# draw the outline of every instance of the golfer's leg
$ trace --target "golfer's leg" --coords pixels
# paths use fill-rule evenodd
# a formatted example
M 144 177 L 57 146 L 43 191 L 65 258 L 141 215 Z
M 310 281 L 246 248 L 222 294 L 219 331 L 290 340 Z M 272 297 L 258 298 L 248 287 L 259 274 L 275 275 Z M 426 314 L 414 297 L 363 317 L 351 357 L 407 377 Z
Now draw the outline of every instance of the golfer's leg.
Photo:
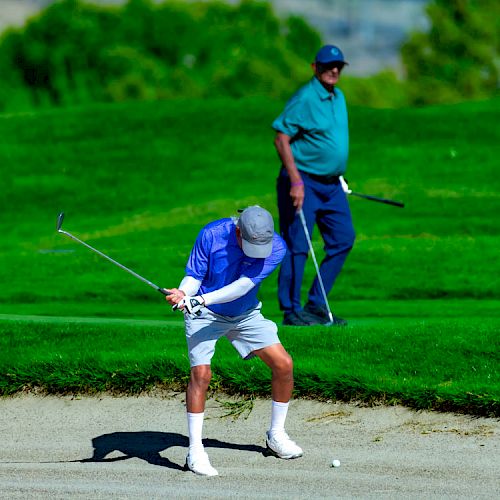
M 220 322 L 216 315 L 207 309 L 205 309 L 200 317 L 195 317 L 185 316 L 185 328 L 189 359 L 191 367 L 190 378 L 188 385 L 186 403 L 187 411 L 193 413 L 200 413 L 204 411 L 206 394 L 211 378 L 211 371 L 210 366 L 211 360 L 215 352 L 215 346 L 217 341 L 225 332 L 225 325 Z
M 203 312 L 202 316 L 197 318 L 185 317 L 186 334 L 191 370 L 186 397 L 186 404 L 189 439 L 189 450 L 186 460 L 188 468 L 197 474 L 211 476 L 219 474 L 211 465 L 209 459 L 203 448 L 202 437 L 204 413 L 206 396 L 211 377 L 210 361 L 214 353 L 217 340 L 224 332 L 216 319 L 208 310 Z
M 269 449 L 278 457 L 288 459 L 302 456 L 303 452 L 301 448 L 293 441 L 289 437 L 285 431 L 285 422 L 288 410 L 289 402 L 292 394 L 293 386 L 293 361 L 281 344 L 274 344 L 274 345 L 255 351 L 255 354 L 263 360 L 272 370 L 272 404 L 271 423 L 270 428 L 266 435 L 266 442 Z
M 187 411 L 191 413 L 204 413 L 207 390 L 211 379 L 211 370 L 210 365 L 199 365 L 191 368 L 190 380 L 188 384 L 186 399 L 186 403 Z
M 331 290 L 337 278 L 341 271 L 347 257 L 354 244 L 355 236 L 350 210 L 346 196 L 340 184 L 335 186 L 334 191 L 327 205 L 318 213 L 317 222 L 325 244 L 325 256 L 320 266 L 320 272 L 327 295 Z M 311 303 L 319 305 L 324 303 L 324 299 L 318 279 L 316 277 L 309 292 L 308 298 Z
M 254 351 L 255 353 L 272 371 L 272 399 L 278 402 L 287 403 L 291 398 L 293 387 L 293 363 L 292 359 L 281 344 L 275 344 L 268 347 Z
M 281 186 L 278 179 L 278 205 L 280 217 L 280 228 L 281 234 L 288 247 L 288 251 L 281 264 L 278 279 L 278 292 L 281 308 L 285 313 L 302 310 L 301 297 L 302 284 L 309 248 L 302 224 L 289 194 L 290 184 L 287 191 Z M 312 234 L 315 222 L 317 208 L 321 203 L 312 182 L 309 178 L 304 177 L 304 183 L 305 195 L 302 209 L 309 234 Z
M 191 368 L 191 374 L 187 389 L 186 402 L 188 430 L 189 436 L 189 456 L 197 453 L 203 451 L 202 437 L 204 414 L 206 395 L 211 376 L 210 365 L 199 365 Z
M 191 368 L 191 375 L 187 390 L 187 396 L 186 400 L 187 408 L 187 415 L 189 439 L 189 450 L 186 462 L 190 470 L 198 474 L 211 476 L 217 475 L 217 471 L 211 466 L 208 457 L 203 448 L 202 439 L 204 412 L 206 396 L 211 377 L 210 365 L 199 365 Z

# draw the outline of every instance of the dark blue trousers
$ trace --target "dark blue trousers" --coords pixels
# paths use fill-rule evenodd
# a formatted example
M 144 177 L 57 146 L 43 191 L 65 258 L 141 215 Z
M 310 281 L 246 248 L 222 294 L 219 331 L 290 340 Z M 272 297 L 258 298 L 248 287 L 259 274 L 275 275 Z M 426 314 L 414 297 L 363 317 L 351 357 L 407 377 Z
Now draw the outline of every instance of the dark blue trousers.
M 324 241 L 325 256 L 320 265 L 320 272 L 327 295 L 332 288 L 354 243 L 355 234 L 347 198 L 338 179 L 329 185 L 310 178 L 307 174 L 302 173 L 305 190 L 305 197 L 302 209 L 311 238 L 316 223 Z M 290 181 L 285 169 L 282 169 L 277 180 L 277 195 L 281 234 L 288 246 L 287 254 L 281 264 L 278 281 L 278 292 L 280 307 L 285 313 L 301 309 L 301 290 L 304 271 L 309 249 L 301 221 L 294 208 L 290 195 Z M 308 300 L 315 305 L 324 305 L 324 300 L 317 276 L 309 289 Z

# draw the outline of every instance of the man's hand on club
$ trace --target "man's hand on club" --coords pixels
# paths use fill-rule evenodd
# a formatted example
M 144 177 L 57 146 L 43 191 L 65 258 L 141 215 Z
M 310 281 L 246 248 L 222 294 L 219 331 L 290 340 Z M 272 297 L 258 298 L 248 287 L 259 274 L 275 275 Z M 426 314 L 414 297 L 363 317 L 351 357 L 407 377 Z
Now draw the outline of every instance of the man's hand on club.
M 297 211 L 301 209 L 303 205 L 305 194 L 304 185 L 302 181 L 298 181 L 295 183 L 291 183 L 290 195 L 292 199 L 293 206 L 295 207 Z
M 349 189 L 347 180 L 342 176 L 339 176 L 339 178 L 343 191 L 347 194 L 349 194 L 353 191 Z
M 165 289 L 170 294 L 165 297 L 168 303 L 172 305 L 172 310 L 180 309 L 186 314 L 188 314 L 196 316 L 201 314 L 201 309 L 206 306 L 203 297 L 199 296 L 194 297 L 186 296 L 185 292 L 176 288 L 171 289 Z
M 165 298 L 167 302 L 171 305 L 174 311 L 179 308 L 179 304 L 183 299 L 185 297 L 185 293 L 183 291 L 176 288 L 171 288 L 173 289 L 164 289 L 170 294 L 165 297 Z

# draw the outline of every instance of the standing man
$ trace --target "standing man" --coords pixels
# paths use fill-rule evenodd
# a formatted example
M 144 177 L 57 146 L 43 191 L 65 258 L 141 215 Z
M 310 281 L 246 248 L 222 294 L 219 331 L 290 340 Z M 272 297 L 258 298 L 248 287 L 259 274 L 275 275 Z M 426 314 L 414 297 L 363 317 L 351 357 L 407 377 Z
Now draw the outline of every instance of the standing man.
M 177 288 L 167 290 L 172 294 L 165 298 L 171 305 L 185 312 L 185 327 L 191 370 L 186 399 L 189 436 L 189 450 L 186 461 L 188 469 L 198 474 L 209 476 L 219 475 L 217 471 L 211 464 L 202 444 L 202 431 L 206 396 L 211 377 L 210 363 L 215 351 L 215 344 L 220 337 L 226 336 L 244 360 L 257 356 L 272 369 L 272 400 L 271 425 L 266 434 L 266 442 L 268 449 L 280 458 L 289 459 L 302 456 L 303 450 L 290 439 L 285 431 L 284 424 L 293 387 L 293 361 L 281 344 L 277 335 L 277 326 L 260 314 L 261 304 L 256 296 L 261 283 L 281 262 L 286 252 L 286 246 L 281 237 L 274 232 L 274 223 L 271 214 L 259 206 L 250 206 L 243 211 L 239 219 L 227 218 L 212 222 L 202 229 L 191 252 L 186 268 L 186 275 Z
M 277 133 L 274 143 L 282 163 L 282 167 L 277 182 L 278 205 L 280 220 L 280 231 L 288 246 L 289 250 L 281 265 L 278 282 L 280 307 L 284 312 L 284 324 L 301 326 L 329 322 L 328 313 L 317 276 L 310 287 L 307 304 L 302 309 L 300 296 L 304 270 L 308 252 L 308 244 L 297 211 L 302 208 L 310 234 L 316 222 L 324 241 L 325 257 L 320 266 L 320 271 L 327 295 L 331 290 L 354 243 L 355 235 L 347 199 L 348 187 L 342 176 L 346 169 L 349 142 L 347 109 L 343 93 L 336 86 L 342 70 L 347 63 L 340 49 L 332 45 L 326 45 L 319 50 L 312 65 L 314 77 L 291 97 L 281 115 L 272 124 Z M 334 325 L 346 325 L 347 321 L 334 316 Z

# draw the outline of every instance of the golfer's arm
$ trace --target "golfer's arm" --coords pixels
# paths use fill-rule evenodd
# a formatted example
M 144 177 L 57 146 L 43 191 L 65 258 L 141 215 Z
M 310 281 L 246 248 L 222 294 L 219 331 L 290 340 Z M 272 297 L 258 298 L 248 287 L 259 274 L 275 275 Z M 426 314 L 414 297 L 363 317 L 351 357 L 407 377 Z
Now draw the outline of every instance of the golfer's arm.
M 194 277 L 187 275 L 183 279 L 179 285 L 178 289 L 182 291 L 187 296 L 196 296 L 199 289 L 201 285 L 201 281 L 194 278 Z
M 302 182 L 302 179 L 298 170 L 296 166 L 292 151 L 290 145 L 291 137 L 281 132 L 277 132 L 274 142 L 275 147 L 282 162 L 289 176 L 292 185 L 297 184 Z
M 243 296 L 249 292 L 255 285 L 248 277 L 241 277 L 232 283 L 214 291 L 202 295 L 206 306 L 214 304 L 220 304 L 230 302 Z

